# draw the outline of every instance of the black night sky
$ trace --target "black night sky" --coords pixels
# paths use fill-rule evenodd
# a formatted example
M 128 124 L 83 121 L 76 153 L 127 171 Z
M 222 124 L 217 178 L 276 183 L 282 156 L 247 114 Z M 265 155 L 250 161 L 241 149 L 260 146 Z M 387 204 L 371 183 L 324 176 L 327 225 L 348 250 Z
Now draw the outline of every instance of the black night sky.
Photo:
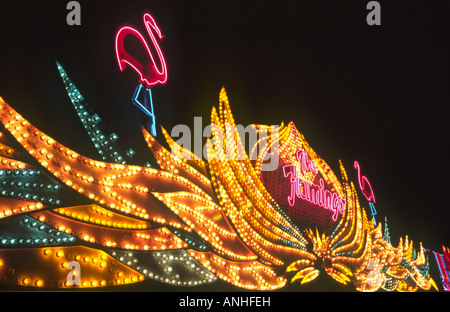
M 168 84 L 152 88 L 157 121 L 169 130 L 177 124 L 192 125 L 195 116 L 203 116 L 204 126 L 208 124 L 212 107 L 218 104 L 218 96 L 222 85 L 226 88 L 236 122 L 245 125 L 252 123 L 271 124 L 293 121 L 312 147 L 333 169 L 339 177 L 339 158 L 343 161 L 351 179 L 357 182 L 353 161 L 358 160 L 375 191 L 379 221 L 387 217 L 393 245 L 407 234 L 419 248 L 419 241 L 426 248 L 440 252 L 442 243 L 450 247 L 448 188 L 449 165 L 448 108 L 450 97 L 449 2 L 440 0 L 418 1 L 381 1 L 381 26 L 370 26 L 366 23 L 367 1 L 166 1 L 81 1 L 81 26 L 70 26 L 66 24 L 67 1 L 0 1 L 0 96 L 33 124 L 63 144 L 87 156 L 96 157 L 96 152 L 66 94 L 54 61 L 59 61 L 87 101 L 119 136 L 143 154 L 146 147 L 138 126 L 139 113 L 130 100 L 138 81 L 137 75 L 130 70 L 120 73 L 115 57 L 114 42 L 116 31 L 123 25 L 133 26 L 145 34 L 142 19 L 143 12 L 151 13 L 165 36 L 161 44 L 168 66 Z

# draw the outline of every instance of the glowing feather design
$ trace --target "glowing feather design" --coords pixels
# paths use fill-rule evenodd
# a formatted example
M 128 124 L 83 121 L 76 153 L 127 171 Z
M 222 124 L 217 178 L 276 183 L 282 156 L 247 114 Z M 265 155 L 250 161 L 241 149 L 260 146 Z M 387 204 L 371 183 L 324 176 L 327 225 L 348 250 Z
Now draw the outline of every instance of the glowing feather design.
M 31 241 L 17 237 L 15 242 L 0 250 L 0 274 L 13 269 L 13 278 L 3 278 L 1 282 L 23 286 L 68 288 L 73 287 L 99 288 L 139 282 L 151 278 L 174 285 L 196 285 L 212 282 L 218 278 L 241 288 L 259 290 L 278 289 L 292 282 L 308 283 L 324 272 L 342 284 L 353 284 L 358 291 L 375 291 L 381 288 L 402 291 L 429 290 L 435 284 L 428 274 L 428 262 L 421 247 L 416 255 L 407 238 L 395 248 L 383 237 L 381 223 L 375 228 L 360 205 L 355 188 L 341 163 L 342 183 L 327 165 L 313 150 L 292 123 L 275 128 L 255 125 L 256 131 L 267 132 L 256 161 L 250 160 L 238 135 L 227 133 L 228 126 L 236 126 L 224 88 L 220 92 L 218 109 L 212 108 L 211 124 L 215 130 L 207 145 L 208 160 L 202 160 L 176 144 L 163 128 L 170 151 L 142 128 L 143 135 L 160 169 L 97 160 L 86 157 L 57 142 L 31 124 L 0 98 L 0 118 L 9 137 L 19 144 L 17 149 L 11 148 L 13 144 L 2 134 L 1 170 L 7 175 L 6 182 L 23 183 L 2 188 L 4 197 L 0 206 L 1 223 L 9 222 L 12 229 L 24 226 L 23 216 L 34 225 L 33 230 L 51 229 L 66 239 L 57 241 L 41 234 L 47 240 Z M 303 228 L 294 222 L 269 192 L 261 179 L 261 167 L 266 154 L 275 152 L 276 145 L 282 155 L 293 155 L 292 151 L 302 148 L 307 152 L 327 186 L 346 200 L 345 210 L 332 232 L 327 234 L 314 228 Z M 72 287 L 66 283 L 68 261 L 83 261 L 91 264 L 88 271 L 82 275 L 80 284 Z M 58 189 L 40 189 L 38 198 L 12 188 L 38 184 L 58 185 Z M 25 257 L 43 263 L 49 270 L 35 272 L 30 264 L 20 259 Z M 75 194 L 83 201 L 73 205 L 66 201 Z M 23 175 L 24 170 L 39 171 L 40 177 Z M 139 250 L 147 255 L 139 257 L 126 253 Z M 20 236 L 22 232 L 12 230 L 9 236 Z M 25 162 L 23 153 L 28 154 L 33 159 Z M 155 260 L 165 258 L 166 266 Z M 120 265 L 111 267 L 113 261 L 119 261 Z M 50 201 L 55 191 L 61 193 Z M 223 149 L 216 148 L 219 140 Z M 288 156 L 284 161 L 294 163 Z M 183 155 L 193 156 L 187 160 Z

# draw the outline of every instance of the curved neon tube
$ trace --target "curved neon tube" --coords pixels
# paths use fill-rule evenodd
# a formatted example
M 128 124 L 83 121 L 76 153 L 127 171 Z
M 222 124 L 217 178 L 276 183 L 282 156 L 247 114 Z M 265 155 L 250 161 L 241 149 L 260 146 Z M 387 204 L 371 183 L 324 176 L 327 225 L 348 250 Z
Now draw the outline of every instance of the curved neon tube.
M 325 181 L 320 177 L 318 185 L 300 178 L 298 174 L 303 174 L 309 171 L 316 173 L 318 172 L 317 168 L 314 162 L 310 160 L 306 151 L 298 150 L 296 153 L 296 157 L 301 165 L 300 171 L 295 165 L 291 164 L 283 166 L 283 173 L 284 177 L 289 178 L 290 184 L 291 186 L 289 195 L 287 196 L 287 200 L 290 206 L 294 206 L 296 198 L 300 199 L 321 207 L 327 210 L 333 211 L 332 220 L 336 221 L 339 214 L 343 214 L 347 203 L 345 199 L 341 198 L 338 194 L 325 189 Z
M 117 59 L 120 71 L 123 72 L 127 65 L 133 68 L 138 73 L 140 78 L 139 83 L 145 84 L 147 89 L 156 84 L 165 84 L 167 80 L 167 66 L 161 49 L 155 37 L 154 33 L 155 31 L 161 41 L 163 37 L 160 30 L 152 16 L 146 12 L 143 17 L 143 21 L 149 36 L 158 56 L 161 65 L 161 69 L 158 68 L 156 64 L 155 59 L 143 35 L 137 30 L 129 26 L 125 26 L 119 29 L 116 35 L 115 42 L 116 57 Z M 124 40 L 129 35 L 134 36 L 141 43 L 150 59 L 149 63 L 143 65 L 133 57 L 125 51 L 124 44 Z
M 363 194 L 369 202 L 372 201 L 374 202 L 372 203 L 376 203 L 375 198 L 375 196 L 371 185 L 369 181 L 366 176 L 361 176 L 361 172 L 359 163 L 356 161 L 354 161 L 354 166 L 357 171 L 358 177 L 358 182 L 361 190 Z

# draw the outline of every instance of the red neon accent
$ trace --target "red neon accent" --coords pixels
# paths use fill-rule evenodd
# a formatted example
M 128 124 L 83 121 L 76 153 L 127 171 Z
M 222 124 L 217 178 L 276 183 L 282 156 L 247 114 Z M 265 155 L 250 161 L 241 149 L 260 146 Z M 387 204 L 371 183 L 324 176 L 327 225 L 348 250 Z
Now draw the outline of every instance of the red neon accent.
M 449 276 L 447 271 L 448 269 L 445 264 L 444 257 L 439 254 L 440 253 L 434 253 L 437 255 L 436 258 L 439 266 L 442 273 L 442 276 L 443 284 L 447 286 L 448 288 L 448 285 L 450 282 Z
M 450 270 L 450 249 L 447 247 L 443 245 L 442 244 L 443 253 L 445 262 L 448 269 Z
M 283 166 L 283 171 L 284 177 L 290 177 L 290 181 L 291 185 L 290 189 L 290 193 L 287 198 L 288 202 L 291 207 L 294 206 L 296 198 L 299 198 L 306 201 L 324 208 L 325 209 L 333 211 L 332 220 L 336 221 L 339 214 L 343 214 L 345 210 L 346 200 L 341 198 L 338 194 L 324 189 L 325 185 L 324 181 L 321 177 L 319 180 L 319 185 L 304 180 L 299 177 L 299 170 L 302 175 L 308 171 L 316 173 L 318 172 L 317 168 L 314 162 L 310 159 L 305 151 L 297 150 L 296 157 L 301 164 L 301 171 L 293 164 Z
M 161 69 L 158 68 L 152 53 L 143 35 L 137 30 L 129 26 L 125 26 L 119 29 L 116 35 L 115 44 L 116 56 L 119 66 L 120 71 L 123 72 L 127 65 L 134 69 L 139 74 L 140 78 L 139 83 L 143 83 L 148 88 L 159 83 L 164 84 L 167 80 L 167 66 L 162 52 L 153 32 L 155 31 L 161 41 L 163 37 L 160 30 L 152 16 L 146 12 L 143 16 L 143 21 L 153 45 L 157 53 L 161 67 Z M 143 65 L 133 57 L 125 51 L 124 44 L 125 37 L 129 35 L 133 36 L 138 39 L 144 48 L 145 48 L 150 60 L 147 64 Z
M 357 171 L 358 175 L 358 180 L 360 188 L 363 194 L 369 202 L 372 201 L 375 203 L 375 196 L 371 185 L 369 181 L 366 176 L 361 176 L 361 172 L 359 163 L 356 161 L 354 161 L 354 166 Z

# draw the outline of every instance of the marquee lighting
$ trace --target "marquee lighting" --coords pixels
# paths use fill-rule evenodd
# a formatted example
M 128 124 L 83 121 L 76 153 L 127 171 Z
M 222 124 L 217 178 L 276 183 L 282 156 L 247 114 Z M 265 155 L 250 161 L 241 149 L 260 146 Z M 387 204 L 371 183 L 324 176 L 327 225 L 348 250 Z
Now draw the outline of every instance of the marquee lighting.
M 442 245 L 442 254 L 434 251 L 433 252 L 439 271 L 439 273 L 444 291 L 450 291 L 450 248 L 446 247 L 447 246 Z
M 249 160 L 239 136 L 221 136 L 223 149 L 217 151 L 211 141 L 218 138 L 219 133 L 213 133 L 206 146 L 207 152 L 217 155 L 205 161 L 194 158 L 184 159 L 179 155 L 191 155 L 190 151 L 175 146 L 179 153 L 173 155 L 143 127 L 142 132 L 159 169 L 116 163 L 110 163 L 86 157 L 64 146 L 36 128 L 4 101 L 0 99 L 0 120 L 8 132 L 37 163 L 39 167 L 33 167 L 20 157 L 0 159 L 15 187 L 33 177 L 47 177 L 56 182 L 44 184 L 43 190 L 58 185 L 58 190 L 81 195 L 88 204 L 64 206 L 65 197 L 61 194 L 62 202 L 32 204 L 33 198 L 8 199 L 6 207 L 2 208 L 4 222 L 20 217 L 19 223 L 12 222 L 0 236 L 0 273 L 14 267 L 14 279 L 3 278 L 2 282 L 27 287 L 68 288 L 72 287 L 99 288 L 140 282 L 150 279 L 171 285 L 194 286 L 221 280 L 241 288 L 253 290 L 271 290 L 281 288 L 291 283 L 305 284 L 325 274 L 345 285 L 351 284 L 359 291 L 393 290 L 404 291 L 428 290 L 436 286 L 429 275 L 429 264 L 422 247 L 416 252 L 407 237 L 396 248 L 391 244 L 386 222 L 384 232 L 380 223 L 376 226 L 368 219 L 365 209 L 360 205 L 354 183 L 349 181 L 344 165 L 340 163 L 342 180 L 338 179 L 328 165 L 313 150 L 292 123 L 271 129 L 265 139 L 260 141 L 265 144 L 256 160 Z M 323 195 L 316 195 L 316 201 L 298 200 L 292 207 L 286 197 L 290 194 L 291 178 L 296 175 L 311 186 L 318 185 Z M 211 124 L 223 130 L 235 124 L 226 93 L 221 89 L 218 108 L 212 108 Z M 280 168 L 269 172 L 260 170 L 265 154 L 273 153 L 274 141 L 280 158 Z M 81 282 L 74 285 L 66 283 L 68 261 L 78 261 L 81 266 Z M 48 271 L 38 272 L 21 259 L 29 259 L 46 256 Z M 337 217 L 327 208 L 327 197 L 340 198 Z M 33 224 L 32 233 L 24 235 L 20 229 L 25 225 Z M 317 214 L 318 219 L 302 220 L 306 211 Z M 111 257 L 121 264 L 109 272 Z M 168 145 L 173 148 L 175 143 L 163 129 Z M 263 125 L 255 125 L 256 131 L 266 131 Z M 51 228 L 55 233 L 38 234 Z
M 139 83 L 131 100 L 146 115 L 147 123 L 141 126 L 143 138 L 154 158 L 154 163 L 139 164 L 132 147 L 124 146 L 117 135 L 104 125 L 99 115 L 92 109 L 57 61 L 57 67 L 68 95 L 97 152 L 94 157 L 86 157 L 59 142 L 33 125 L 0 97 L 0 120 L 4 128 L 0 133 L 0 284 L 21 289 L 116 289 L 128 284 L 141 284 L 150 279 L 173 286 L 195 287 L 220 280 L 239 288 L 251 290 L 277 290 L 293 283 L 303 285 L 319 278 L 329 278 L 360 291 L 410 291 L 438 289 L 429 273 L 429 264 L 422 245 L 416 250 L 408 237 L 401 238 L 397 247 L 392 244 L 387 223 L 376 223 L 375 196 L 367 177 L 361 175 L 359 163 L 354 161 L 360 189 L 369 203 L 370 217 L 359 200 L 354 182 L 349 179 L 343 163 L 339 160 L 340 176 L 317 154 L 292 122 L 278 126 L 251 125 L 258 135 L 258 141 L 247 149 L 236 131 L 236 124 L 225 89 L 220 89 L 218 105 L 211 110 L 211 134 L 205 146 L 206 161 L 176 143 L 162 126 L 163 138 L 157 140 L 154 107 L 150 87 L 167 82 L 167 65 L 159 43 L 163 36 L 153 17 L 147 13 L 142 18 L 151 44 L 136 28 L 128 26 L 120 27 L 115 39 L 116 58 L 121 72 L 128 66 L 139 75 Z M 144 62 L 139 62 L 125 46 L 125 38 L 135 38 L 148 59 Z M 445 249 L 445 258 L 436 258 L 447 266 L 449 252 Z M 266 160 L 276 159 L 277 168 Z
M 119 138 L 116 133 L 109 131 L 99 115 L 94 112 L 75 85 L 71 80 L 60 63 L 56 61 L 57 67 L 65 87 L 67 93 L 82 123 L 98 152 L 101 156 L 102 160 L 125 164 L 128 162 L 133 162 L 134 152 L 130 147 L 127 152 L 121 150 L 119 146 Z

